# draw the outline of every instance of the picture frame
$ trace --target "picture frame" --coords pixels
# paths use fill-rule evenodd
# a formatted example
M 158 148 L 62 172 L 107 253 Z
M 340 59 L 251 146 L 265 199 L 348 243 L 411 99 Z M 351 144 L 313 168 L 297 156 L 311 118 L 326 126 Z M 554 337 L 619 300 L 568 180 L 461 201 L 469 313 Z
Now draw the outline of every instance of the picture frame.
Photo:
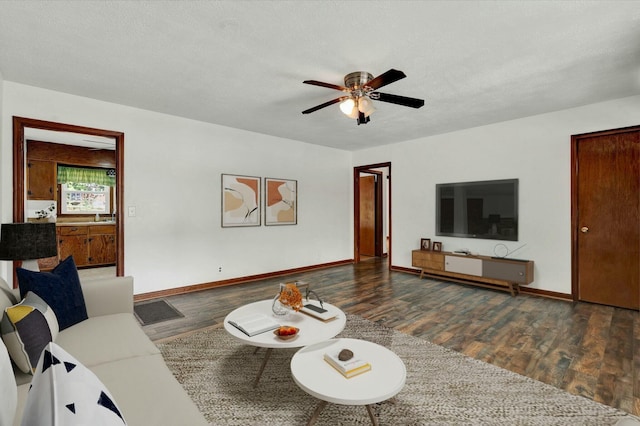
M 421 238 L 420 246 L 420 250 L 426 251 L 430 251 L 431 249 L 431 240 L 428 238 Z
M 432 250 L 436 252 L 441 252 L 442 250 L 442 243 L 440 242 L 433 242 Z
M 265 222 L 265 226 L 290 225 L 297 225 L 297 220 L 298 202 L 297 198 L 298 192 L 298 185 L 297 180 L 274 178 L 266 178 L 265 176 L 264 181 L 265 195 L 264 200 Z
M 259 177 L 229 174 L 221 174 L 221 227 L 240 227 L 261 226 L 261 178 Z

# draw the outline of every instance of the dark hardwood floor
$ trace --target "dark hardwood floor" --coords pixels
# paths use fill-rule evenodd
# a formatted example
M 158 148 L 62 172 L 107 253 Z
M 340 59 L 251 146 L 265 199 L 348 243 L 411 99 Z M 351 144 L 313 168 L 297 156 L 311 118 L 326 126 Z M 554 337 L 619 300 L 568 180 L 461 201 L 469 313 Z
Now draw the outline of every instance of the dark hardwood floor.
M 250 302 L 274 297 L 280 282 L 295 280 L 306 280 L 322 298 L 350 313 L 463 353 L 467 355 L 636 415 L 640 415 L 640 314 L 636 311 L 585 303 L 573 303 L 523 294 L 512 298 L 508 293 L 427 279 L 406 273 L 389 271 L 385 260 L 376 258 L 353 265 L 342 266 L 165 298 L 186 317 L 142 327 L 151 339 L 158 340 L 206 327 L 220 325 L 227 314 L 237 307 Z

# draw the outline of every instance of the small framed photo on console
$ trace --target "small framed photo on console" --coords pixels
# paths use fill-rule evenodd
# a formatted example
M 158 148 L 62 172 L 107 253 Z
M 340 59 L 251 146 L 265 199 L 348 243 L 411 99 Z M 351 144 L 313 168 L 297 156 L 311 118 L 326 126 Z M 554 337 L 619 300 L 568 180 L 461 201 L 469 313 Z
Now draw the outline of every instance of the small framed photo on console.
M 437 252 L 441 252 L 442 250 L 442 243 L 440 242 L 433 242 L 432 250 Z
M 427 238 L 421 238 L 420 249 L 423 250 L 427 251 L 431 250 L 431 240 Z

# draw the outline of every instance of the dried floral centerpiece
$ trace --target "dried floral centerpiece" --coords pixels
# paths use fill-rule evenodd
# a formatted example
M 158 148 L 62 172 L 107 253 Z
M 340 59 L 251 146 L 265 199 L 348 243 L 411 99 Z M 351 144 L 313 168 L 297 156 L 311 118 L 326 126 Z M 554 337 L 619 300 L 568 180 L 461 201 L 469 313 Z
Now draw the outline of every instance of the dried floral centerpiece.
M 298 288 L 297 284 L 293 283 L 286 283 L 283 288 L 281 288 L 279 299 L 280 303 L 285 305 L 298 312 L 303 306 L 302 301 L 302 297 L 301 293 Z
M 286 283 L 284 284 L 280 284 L 280 290 L 274 299 L 272 306 L 273 313 L 280 316 L 287 315 L 291 310 L 298 311 L 303 307 L 302 295 L 296 283 Z

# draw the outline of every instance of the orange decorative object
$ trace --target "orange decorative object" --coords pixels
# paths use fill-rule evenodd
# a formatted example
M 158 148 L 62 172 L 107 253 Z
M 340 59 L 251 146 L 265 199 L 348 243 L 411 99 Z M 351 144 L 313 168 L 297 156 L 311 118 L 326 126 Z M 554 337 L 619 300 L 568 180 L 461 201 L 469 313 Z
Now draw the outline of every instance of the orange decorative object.
M 296 311 L 299 311 L 303 306 L 302 299 L 302 295 L 295 283 L 286 283 L 280 292 L 279 302 L 286 306 L 287 306 Z
M 289 326 L 281 326 L 281 327 L 275 330 L 274 329 L 274 334 L 279 338 L 285 340 L 291 339 L 297 336 L 299 330 L 297 327 Z

